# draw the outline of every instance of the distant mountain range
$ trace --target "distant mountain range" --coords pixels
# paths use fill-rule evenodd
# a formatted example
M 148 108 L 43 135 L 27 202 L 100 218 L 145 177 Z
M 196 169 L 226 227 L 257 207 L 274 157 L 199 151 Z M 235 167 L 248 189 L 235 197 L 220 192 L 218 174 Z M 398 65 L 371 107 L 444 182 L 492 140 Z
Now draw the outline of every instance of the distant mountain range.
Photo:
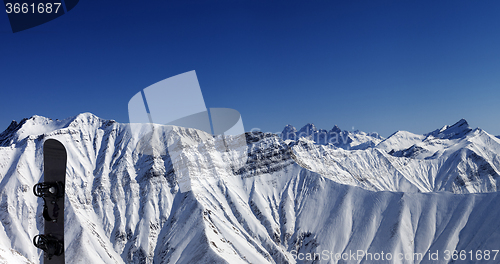
M 284 140 L 296 140 L 303 137 L 311 139 L 317 144 L 326 145 L 330 144 L 340 148 L 353 150 L 356 149 L 364 149 L 375 146 L 384 139 L 376 133 L 368 133 L 356 130 L 357 131 L 351 131 L 341 130 L 338 126 L 334 126 L 331 130 L 317 129 L 313 124 L 309 123 L 297 131 L 295 127 L 287 125 L 282 132 L 281 137 Z
M 286 126 L 281 135 L 257 132 L 223 138 L 209 135 L 202 131 L 179 127 L 164 128 L 159 138 L 170 146 L 166 155 L 146 155 L 135 148 L 129 126 L 84 113 L 64 120 L 57 120 L 36 116 L 12 123 L 0 136 L 0 263 L 41 263 L 42 255 L 32 244 L 31 239 L 43 229 L 42 202 L 30 192 L 33 185 L 42 180 L 42 144 L 45 139 L 54 138 L 62 142 L 68 150 L 65 215 L 65 243 L 67 263 L 350 263 L 379 263 L 369 258 L 389 254 L 394 261 L 381 263 L 449 263 L 445 258 L 446 250 L 464 250 L 474 258 L 476 253 L 500 249 L 500 210 L 496 209 L 499 203 L 500 139 L 480 129 L 471 129 L 465 120 L 422 135 L 399 131 L 385 139 L 378 135 L 357 131 L 343 131 L 336 127 L 328 131 L 319 129 L 309 124 L 297 131 L 293 126 Z M 188 192 L 181 192 L 177 183 L 179 173 L 188 174 L 193 188 Z M 236 137 L 245 137 L 246 146 L 231 150 L 231 143 Z M 182 172 L 176 170 L 176 162 L 182 162 Z M 430 260 L 437 251 L 440 260 Z M 469 259 L 463 263 L 477 263 L 475 259 Z
M 306 125 L 298 133 L 293 127 L 288 126 L 283 130 L 282 137 L 302 159 L 303 166 L 324 176 L 328 175 L 337 182 L 344 184 L 359 186 L 370 190 L 413 191 L 424 192 L 447 191 L 455 193 L 469 193 L 496 192 L 500 186 L 498 182 L 500 164 L 498 159 L 500 151 L 498 138 L 478 128 L 472 130 L 464 118 L 453 125 L 447 125 L 426 134 L 420 135 L 405 131 L 397 131 L 386 139 L 376 135 L 369 135 L 358 131 L 354 132 L 342 131 L 336 127 L 327 133 L 329 139 L 336 133 L 347 139 L 348 144 L 341 143 L 325 145 L 323 138 L 317 136 L 319 131 L 311 124 Z M 297 140 L 290 140 L 294 134 L 302 133 L 302 137 Z M 360 134 L 357 141 L 350 139 Z M 381 166 L 381 161 L 385 161 L 385 165 Z M 312 153 L 318 153 L 313 158 Z M 301 146 L 305 146 L 304 152 Z

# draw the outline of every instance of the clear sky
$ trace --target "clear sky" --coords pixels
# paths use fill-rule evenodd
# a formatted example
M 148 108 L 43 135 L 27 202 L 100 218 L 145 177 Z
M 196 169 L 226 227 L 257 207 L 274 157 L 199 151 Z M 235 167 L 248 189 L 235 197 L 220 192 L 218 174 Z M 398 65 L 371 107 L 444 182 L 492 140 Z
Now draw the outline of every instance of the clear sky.
M 465 118 L 472 127 L 480 127 L 493 134 L 500 135 L 500 1 L 422 0 L 400 0 L 336 1 L 330 0 L 278 1 L 274 0 L 132 1 L 98 1 L 80 0 L 79 4 L 66 15 L 38 27 L 12 34 L 6 13 L 0 14 L 0 85 L 1 89 L 0 130 L 5 129 L 11 121 L 37 115 L 61 119 L 85 112 L 91 112 L 102 118 L 128 123 L 127 103 L 131 97 L 145 87 L 169 77 L 192 70 L 196 70 L 207 107 L 226 107 L 238 110 L 242 115 L 246 131 L 256 127 L 267 132 L 280 132 L 285 125 L 291 124 L 299 128 L 311 122 L 320 128 L 330 129 L 336 124 L 347 130 L 356 129 L 388 136 L 397 130 L 424 133 Z

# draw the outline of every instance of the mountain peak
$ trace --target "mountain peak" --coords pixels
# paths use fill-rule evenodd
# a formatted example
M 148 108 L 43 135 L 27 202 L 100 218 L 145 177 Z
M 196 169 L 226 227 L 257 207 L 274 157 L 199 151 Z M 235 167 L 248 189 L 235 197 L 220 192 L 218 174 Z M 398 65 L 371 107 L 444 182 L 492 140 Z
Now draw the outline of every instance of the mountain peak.
M 337 125 L 333 125 L 335 126 L 329 131 L 337 133 L 343 132 L 342 131 Z
M 455 127 L 461 127 L 466 126 L 464 127 L 469 127 L 469 126 L 468 122 L 464 119 L 462 119 L 460 120 L 450 127 L 450 128 Z
M 432 136 L 437 138 L 446 139 L 455 139 L 463 137 L 467 134 L 472 130 L 469 126 L 468 122 L 464 119 L 460 119 L 459 121 L 454 124 L 450 126 L 446 125 L 442 128 L 426 134 L 423 135 L 427 137 Z
M 32 125 L 46 125 L 54 121 L 50 118 L 48 118 L 43 116 L 35 115 L 34 115 L 32 116 L 26 120 L 26 123 Z
M 14 144 L 30 136 L 36 136 L 52 132 L 53 131 L 67 127 L 72 127 L 77 128 L 91 124 L 96 125 L 100 125 L 103 120 L 91 113 L 82 113 L 72 117 L 61 120 L 44 117 L 45 116 L 34 115 L 28 118 L 23 118 L 20 122 L 12 121 L 8 128 L 0 134 L 0 146 L 6 146 Z M 108 122 L 114 122 L 112 119 Z
M 296 140 L 296 135 L 297 131 L 295 127 L 289 124 L 283 129 L 281 136 L 283 140 L 287 140 L 289 139 Z
M 309 132 L 317 131 L 317 129 L 313 123 L 309 123 L 307 124 L 299 130 L 302 131 L 311 131 Z
M 83 113 L 81 113 L 75 116 L 68 119 L 67 118 L 68 122 L 67 126 L 72 127 L 77 127 L 81 125 L 82 124 L 99 124 L 103 121 L 105 121 L 106 120 L 102 119 L 95 115 L 91 113 L 87 112 Z M 114 122 L 114 120 L 110 120 L 108 121 Z
M 13 120 L 6 130 L 5 130 L 1 133 L 0 134 L 0 146 L 7 146 L 11 144 L 12 144 L 12 137 L 16 132 L 24 123 L 28 119 L 24 118 L 19 124 L 16 120 Z
M 288 132 L 295 132 L 297 131 L 295 127 L 290 124 L 288 124 L 288 126 L 287 124 L 283 130 L 283 133 Z
M 284 140 L 298 140 L 301 138 L 307 138 L 320 145 L 327 145 L 331 144 L 334 146 L 345 149 L 364 149 L 375 146 L 384 139 L 376 133 L 368 133 L 357 131 L 353 132 L 347 131 L 342 131 L 336 124 L 331 130 L 319 129 L 312 123 L 308 123 L 298 131 L 292 125 L 287 125 L 283 130 L 281 137 Z

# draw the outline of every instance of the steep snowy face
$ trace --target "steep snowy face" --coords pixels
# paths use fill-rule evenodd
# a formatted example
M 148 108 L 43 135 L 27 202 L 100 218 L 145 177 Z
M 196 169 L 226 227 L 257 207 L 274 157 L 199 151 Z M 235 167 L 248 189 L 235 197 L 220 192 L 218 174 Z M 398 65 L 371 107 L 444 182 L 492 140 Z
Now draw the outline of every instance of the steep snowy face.
M 43 229 L 42 202 L 30 192 L 33 185 L 42 180 L 42 143 L 47 138 L 57 138 L 67 147 L 68 157 L 65 214 L 65 240 L 66 258 L 71 263 L 311 263 L 304 254 L 321 253 L 326 250 L 334 254 L 362 251 L 374 253 L 408 254 L 427 259 L 432 252 L 448 250 L 477 250 L 494 249 L 500 244 L 499 211 L 494 209 L 500 198 L 495 188 L 499 169 L 500 140 L 477 128 L 458 138 L 399 136 L 383 147 L 369 147 L 358 150 L 348 150 L 315 142 L 314 137 L 283 141 L 281 137 L 266 133 L 248 133 L 243 136 L 247 145 L 237 148 L 230 147 L 239 137 L 212 137 L 201 131 L 178 127 L 162 127 L 157 139 L 170 148 L 163 152 L 140 151 L 132 133 L 140 133 L 141 129 L 129 129 L 129 125 L 101 119 L 89 113 L 59 121 L 36 117 L 11 125 L 0 137 L 0 259 L 12 263 L 41 263 L 41 252 L 31 245 L 31 238 Z M 394 152 L 405 149 L 416 144 L 441 150 L 429 158 L 394 156 Z M 179 181 L 189 175 L 190 191 L 180 192 Z M 428 263 L 417 259 L 396 261 L 392 263 Z M 341 263 L 321 258 L 318 263 Z M 374 263 L 367 259 L 347 263 Z M 413 141 L 399 147 L 397 142 L 407 140 Z M 455 194 L 486 192 L 481 194 Z M 442 259 L 438 263 L 448 263 Z
M 438 130 L 436 130 L 427 134 L 425 134 L 426 137 L 431 136 L 435 138 L 448 139 L 455 139 L 463 137 L 467 134 L 472 131 L 467 122 L 464 118 L 459 121 L 451 126 L 447 126 L 447 125 L 442 128 Z

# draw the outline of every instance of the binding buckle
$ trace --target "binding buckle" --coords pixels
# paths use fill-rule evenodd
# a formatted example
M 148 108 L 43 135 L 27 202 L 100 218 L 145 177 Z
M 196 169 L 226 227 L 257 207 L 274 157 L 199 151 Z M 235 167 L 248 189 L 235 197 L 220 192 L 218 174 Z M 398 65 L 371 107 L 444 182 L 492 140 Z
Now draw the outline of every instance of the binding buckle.
M 33 192 L 35 196 L 43 198 L 44 202 L 43 212 L 43 216 L 46 221 L 53 222 L 57 222 L 58 213 L 60 209 L 56 202 L 60 198 L 64 196 L 64 184 L 59 181 L 54 182 L 44 182 L 35 184 L 33 188 Z M 47 205 L 48 205 L 49 201 L 53 205 L 53 209 L 51 213 L 49 213 L 49 209 Z

